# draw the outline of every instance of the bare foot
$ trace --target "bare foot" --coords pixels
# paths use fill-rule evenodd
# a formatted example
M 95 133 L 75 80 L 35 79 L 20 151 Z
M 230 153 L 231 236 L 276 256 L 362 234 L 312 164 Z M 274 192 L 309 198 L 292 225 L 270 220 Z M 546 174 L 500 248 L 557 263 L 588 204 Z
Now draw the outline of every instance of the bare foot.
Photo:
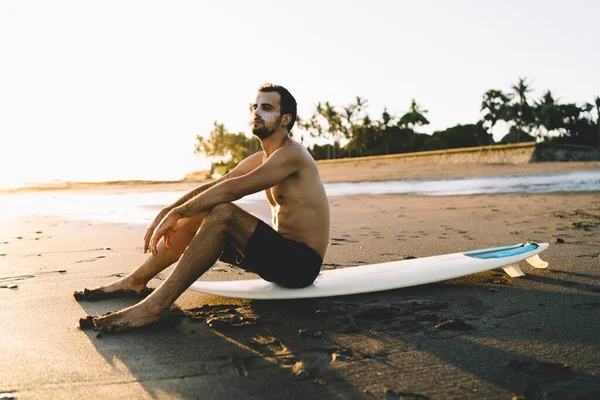
M 137 304 L 114 313 L 109 313 L 104 316 L 92 317 L 94 329 L 101 333 L 122 332 L 136 328 L 142 327 L 158 321 L 163 313 L 157 308 L 149 304 L 139 303 Z
M 118 297 L 147 297 L 154 289 L 147 288 L 145 284 L 132 283 L 129 279 L 125 278 L 109 285 L 93 289 L 88 289 L 86 288 L 82 291 L 75 291 L 74 294 L 75 299 L 82 300 L 92 301 Z

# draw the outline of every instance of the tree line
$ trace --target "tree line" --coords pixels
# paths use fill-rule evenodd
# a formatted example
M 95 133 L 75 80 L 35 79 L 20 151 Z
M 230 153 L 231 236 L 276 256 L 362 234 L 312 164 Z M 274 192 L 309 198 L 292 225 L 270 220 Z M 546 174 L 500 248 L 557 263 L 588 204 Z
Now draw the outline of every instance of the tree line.
M 385 107 L 379 119 L 373 119 L 368 112 L 368 100 L 358 96 L 351 104 L 339 107 L 327 101 L 317 103 L 314 112 L 306 118 L 298 116 L 296 125 L 305 135 L 299 135 L 301 141 L 310 136 L 314 144 L 308 149 L 316 160 L 403 153 L 533 141 L 590 146 L 600 148 L 600 97 L 596 96 L 593 103 L 563 103 L 548 89 L 540 99 L 530 97 L 531 86 L 524 77 L 520 79 L 507 90 L 490 89 L 483 95 L 481 105 L 481 119 L 472 124 L 458 125 L 430 134 L 419 133 L 420 128 L 430 123 L 426 111 L 413 98 L 407 112 L 392 116 Z M 221 122 L 215 121 L 213 129 L 207 137 L 198 135 L 194 153 L 203 154 L 213 162 L 213 172 L 225 173 L 246 157 L 261 149 L 258 139 L 248 137 L 243 133 L 229 133 Z M 500 122 L 505 123 L 508 133 L 497 143 L 493 140 L 492 129 Z

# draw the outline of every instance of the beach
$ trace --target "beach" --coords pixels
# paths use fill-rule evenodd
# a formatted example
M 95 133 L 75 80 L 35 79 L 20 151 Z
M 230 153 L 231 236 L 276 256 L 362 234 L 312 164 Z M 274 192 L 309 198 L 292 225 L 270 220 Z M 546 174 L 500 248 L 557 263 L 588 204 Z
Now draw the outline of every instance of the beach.
M 117 299 L 94 302 L 75 301 L 72 292 L 109 283 L 132 270 L 147 257 L 142 251 L 145 225 L 68 219 L 57 216 L 21 215 L 0 224 L 0 287 L 0 305 L 0 356 L 5 367 L 0 370 L 0 398 L 115 398 L 302 399 L 306 398 L 383 399 L 427 399 L 598 398 L 600 392 L 600 198 L 599 192 L 433 196 L 393 194 L 330 197 L 331 221 L 330 245 L 322 268 L 326 270 L 536 241 L 551 244 L 539 257 L 550 263 L 548 269 L 534 269 L 521 262 L 525 277 L 511 278 L 499 269 L 443 282 L 377 293 L 318 299 L 268 302 L 226 298 L 187 291 L 176 302 L 177 308 L 164 323 L 135 331 L 98 337 L 95 331 L 79 329 L 79 319 L 119 309 L 134 303 L 136 299 Z M 435 178 L 593 170 L 600 170 L 600 162 L 567 163 L 424 165 L 389 163 L 321 165 L 324 182 Z M 137 193 L 152 190 L 178 191 L 194 188 L 194 181 L 156 185 L 92 185 L 70 190 Z M 255 279 L 252 274 L 219 262 L 201 280 Z M 270 213 L 266 204 L 249 204 L 248 212 L 264 216 Z M 169 268 L 148 284 L 155 288 L 168 276 Z

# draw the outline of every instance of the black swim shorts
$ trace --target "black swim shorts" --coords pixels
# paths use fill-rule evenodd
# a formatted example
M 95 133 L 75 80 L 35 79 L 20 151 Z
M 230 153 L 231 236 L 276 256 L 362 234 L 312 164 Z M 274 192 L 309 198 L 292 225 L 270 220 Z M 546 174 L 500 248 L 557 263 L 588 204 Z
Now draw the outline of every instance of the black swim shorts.
M 319 274 L 323 260 L 315 250 L 302 243 L 287 239 L 264 222 L 259 220 L 257 226 L 248 241 L 244 253 L 238 251 L 231 243 L 227 243 L 219 260 L 257 274 L 263 279 L 287 288 L 301 288 L 311 285 Z

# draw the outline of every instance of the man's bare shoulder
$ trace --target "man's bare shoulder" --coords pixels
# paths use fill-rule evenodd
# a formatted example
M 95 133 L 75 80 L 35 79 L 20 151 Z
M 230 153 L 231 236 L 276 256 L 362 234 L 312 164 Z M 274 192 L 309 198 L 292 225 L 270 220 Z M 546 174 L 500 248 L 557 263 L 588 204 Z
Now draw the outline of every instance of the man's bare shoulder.
M 264 161 L 265 156 L 265 152 L 261 150 L 249 156 L 243 160 L 231 171 L 223 177 L 223 180 L 238 177 L 245 175 L 259 167 Z
M 309 163 L 314 164 L 314 160 L 312 156 L 305 146 L 291 139 L 288 144 L 278 150 L 279 151 L 284 150 L 286 157 L 292 157 L 299 162 L 305 163 Z

